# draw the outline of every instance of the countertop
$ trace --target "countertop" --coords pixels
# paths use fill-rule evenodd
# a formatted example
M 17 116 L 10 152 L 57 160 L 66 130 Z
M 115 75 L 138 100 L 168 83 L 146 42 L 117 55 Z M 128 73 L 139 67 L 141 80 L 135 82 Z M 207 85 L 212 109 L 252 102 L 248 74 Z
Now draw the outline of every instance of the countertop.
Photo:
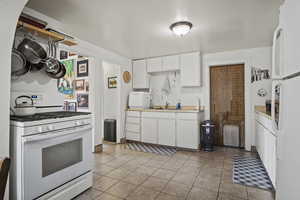
M 195 106 L 185 106 L 187 107 L 182 107 L 182 109 L 176 109 L 172 107 L 171 107 L 168 109 L 163 108 L 161 109 L 153 108 L 149 109 L 133 108 L 126 109 L 126 111 L 131 111 L 148 112 L 167 112 L 184 113 L 195 113 L 204 112 L 204 107 L 201 107 L 199 108 Z
M 255 112 L 264 116 L 270 119 L 271 119 L 271 114 L 266 112 L 266 107 L 264 106 L 255 106 Z

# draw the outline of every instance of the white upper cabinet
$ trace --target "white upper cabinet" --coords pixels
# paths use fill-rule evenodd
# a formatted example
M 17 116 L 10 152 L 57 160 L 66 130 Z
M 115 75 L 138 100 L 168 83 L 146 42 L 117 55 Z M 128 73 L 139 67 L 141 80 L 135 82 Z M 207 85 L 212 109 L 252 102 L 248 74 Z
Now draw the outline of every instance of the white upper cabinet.
M 134 89 L 138 89 L 149 88 L 149 77 L 147 73 L 147 69 L 146 62 L 145 60 L 137 60 L 132 62 L 133 80 L 133 87 Z
M 147 59 L 147 72 L 149 73 L 154 72 L 158 72 L 162 71 L 162 58 L 160 57 L 156 58 L 153 58 Z
M 283 5 L 280 10 L 280 20 L 281 26 L 283 30 L 284 36 L 284 58 L 285 62 L 283 67 L 283 77 L 286 76 L 291 75 L 300 71 L 300 58 L 299 54 L 300 50 L 300 28 L 299 24 L 300 14 L 299 9 L 300 11 L 300 0 L 295 0 L 293 1 L 289 0 L 291 1 L 286 1 Z
M 163 71 L 175 71 L 180 69 L 180 56 L 178 55 L 174 55 L 172 56 L 166 56 L 162 58 L 163 60 Z
M 184 54 L 180 55 L 180 64 L 181 82 L 181 86 L 184 87 L 194 87 L 201 86 L 201 66 L 200 53 L 198 52 L 194 53 L 192 53 Z

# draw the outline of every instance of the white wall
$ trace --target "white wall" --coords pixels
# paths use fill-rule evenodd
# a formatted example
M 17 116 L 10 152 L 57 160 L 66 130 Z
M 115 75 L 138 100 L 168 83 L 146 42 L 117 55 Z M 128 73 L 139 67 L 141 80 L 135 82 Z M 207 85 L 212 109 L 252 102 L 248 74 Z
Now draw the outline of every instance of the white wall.
M 123 72 L 127 71 L 131 72 L 131 65 L 123 66 L 118 65 L 113 63 L 103 62 L 104 88 L 103 112 L 103 120 L 108 119 L 117 119 L 117 142 L 121 142 L 119 140 L 125 136 L 124 128 L 125 126 L 125 110 L 127 106 L 127 101 L 129 93 L 132 89 L 131 83 L 124 83 L 122 76 Z M 108 86 L 108 77 L 113 77 L 116 76 L 118 84 L 117 88 L 109 89 Z
M 1 20 L 0 39 L 1 48 L 0 46 L 0 59 L 1 61 L 0 66 L 1 70 L 0 77 L 0 89 L 1 93 L 0 108 L 1 113 L 0 118 L 0 157 L 5 157 L 9 156 L 9 116 L 10 94 L 10 88 L 11 56 L 11 52 L 17 20 L 23 8 L 27 1 L 28 0 L 0 0 L 0 16 Z M 4 198 L 4 199 L 8 199 L 8 192 Z
M 0 107 L 1 112 L 0 119 L 0 157 L 9 156 L 9 115 L 10 93 L 10 77 L 11 67 L 10 69 L 11 63 L 11 50 L 13 42 L 14 36 L 17 20 L 24 6 L 27 1 L 25 0 L 0 0 L 0 16 L 1 20 L 0 39 L 1 48 L 0 46 L 0 58 L 1 62 L 0 64 L 1 68 L 0 79 L 1 82 L 0 87 L 1 94 Z

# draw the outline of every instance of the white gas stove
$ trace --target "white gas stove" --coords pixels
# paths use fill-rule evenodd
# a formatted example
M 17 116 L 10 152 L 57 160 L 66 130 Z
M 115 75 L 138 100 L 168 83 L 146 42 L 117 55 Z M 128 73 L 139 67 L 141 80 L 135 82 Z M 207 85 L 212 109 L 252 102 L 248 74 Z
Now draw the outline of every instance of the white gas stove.
M 20 117 L 11 116 L 11 135 L 10 139 L 11 147 L 12 168 L 10 179 L 10 198 L 16 200 L 47 199 L 71 199 L 92 186 L 92 169 L 93 165 L 92 146 L 92 134 L 91 117 L 90 113 L 72 112 L 67 112 L 62 111 L 56 112 L 39 113 L 31 116 Z

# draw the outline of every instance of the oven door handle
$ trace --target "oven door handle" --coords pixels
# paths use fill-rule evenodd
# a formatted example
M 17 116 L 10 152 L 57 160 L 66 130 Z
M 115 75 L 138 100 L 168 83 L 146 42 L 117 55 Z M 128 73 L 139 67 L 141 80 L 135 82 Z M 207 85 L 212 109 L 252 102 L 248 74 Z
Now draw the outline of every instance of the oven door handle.
M 91 130 L 92 128 L 92 126 L 90 125 L 85 125 L 83 126 L 76 127 L 72 128 L 64 129 L 58 131 L 54 131 L 42 134 L 33 135 L 31 136 L 23 137 L 23 141 L 24 143 L 31 142 L 40 141 L 44 140 L 49 139 L 60 137 L 72 134 L 73 135 L 78 135 L 80 132 L 80 134 L 84 131 Z

